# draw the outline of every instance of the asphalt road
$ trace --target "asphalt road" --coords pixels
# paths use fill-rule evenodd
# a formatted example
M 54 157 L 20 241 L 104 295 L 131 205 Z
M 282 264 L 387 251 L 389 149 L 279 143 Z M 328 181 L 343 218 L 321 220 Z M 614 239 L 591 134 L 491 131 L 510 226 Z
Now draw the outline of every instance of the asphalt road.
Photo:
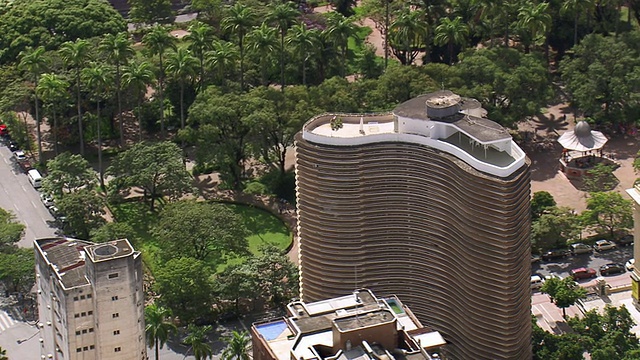
M 54 224 L 54 220 L 40 200 L 39 192 L 31 186 L 26 175 L 12 158 L 12 154 L 6 146 L 0 144 L 0 207 L 15 214 L 17 220 L 24 224 L 26 227 L 24 235 L 18 244 L 21 247 L 32 247 L 34 239 L 38 238 L 55 236 L 56 228 Z
M 592 254 L 585 254 L 570 256 L 564 259 L 559 259 L 546 262 L 539 262 L 532 265 L 532 273 L 538 273 L 544 275 L 556 274 L 562 277 L 568 276 L 571 269 L 583 267 L 592 268 L 598 271 L 601 266 L 608 263 L 619 263 L 623 265 L 633 257 L 633 246 L 627 246 L 601 252 L 595 252 Z M 604 278 L 612 278 L 615 276 L 607 276 Z M 625 275 L 628 277 L 628 273 Z

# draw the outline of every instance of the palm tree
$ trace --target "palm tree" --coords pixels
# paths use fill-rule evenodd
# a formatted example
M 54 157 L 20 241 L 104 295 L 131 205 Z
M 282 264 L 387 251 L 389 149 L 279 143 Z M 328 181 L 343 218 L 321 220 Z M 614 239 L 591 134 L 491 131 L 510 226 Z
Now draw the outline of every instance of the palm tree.
M 53 73 L 45 73 L 40 78 L 36 91 L 43 100 L 44 101 L 49 104 L 52 112 L 53 122 L 54 146 L 54 150 L 56 157 L 58 154 L 58 142 L 57 138 L 58 130 L 58 126 L 56 114 L 56 105 L 63 101 L 67 94 L 67 91 L 69 87 L 69 83 L 60 76 Z
M 203 326 L 201 327 L 190 324 L 188 328 L 189 335 L 185 338 L 184 342 L 190 345 L 190 349 L 193 353 L 196 360 L 201 360 L 211 358 L 213 354 L 211 347 L 207 344 L 208 338 L 207 340 L 206 334 L 211 331 L 212 327 L 209 325 Z
M 80 92 L 80 76 L 81 70 L 84 66 L 86 61 L 89 59 L 90 51 L 90 43 L 84 39 L 78 39 L 73 42 L 65 42 L 60 46 L 59 53 L 66 65 L 75 69 L 76 101 L 78 117 L 80 152 L 83 157 L 84 155 L 83 125 Z
M 428 34 L 427 22 L 424 21 L 424 12 L 420 11 L 416 11 L 404 10 L 395 19 L 391 25 L 389 39 L 394 41 L 398 45 L 402 44 L 402 51 L 395 51 L 401 61 L 405 65 L 411 65 L 418 53 L 418 48 L 424 41 Z
M 272 28 L 265 22 L 263 22 L 260 27 L 255 28 L 252 32 L 247 35 L 247 41 L 249 44 L 249 49 L 257 55 L 260 59 L 261 77 L 261 82 L 264 87 L 268 84 L 267 68 L 271 55 L 274 52 L 277 45 L 276 30 Z
M 34 82 L 35 112 L 38 148 L 38 156 L 39 164 L 43 164 L 42 142 L 39 111 L 38 82 L 41 73 L 45 71 L 47 67 L 49 59 L 45 55 L 45 50 L 43 46 L 41 46 L 35 49 L 28 49 L 20 54 L 21 59 L 18 67 L 22 70 L 27 71 L 32 77 Z
M 341 76 L 345 78 L 346 72 L 346 59 L 348 48 L 348 38 L 356 34 L 357 29 L 351 18 L 347 18 L 338 13 L 331 13 L 327 22 L 328 26 L 325 30 L 327 35 L 341 50 Z
M 250 339 L 246 332 L 239 332 L 234 330 L 231 336 L 226 338 L 225 341 L 227 345 L 223 351 L 221 356 L 222 360 L 249 360 L 249 355 L 247 349 L 250 343 Z
M 584 12 L 588 12 L 592 8 L 594 4 L 594 0 L 565 0 L 562 5 L 561 9 L 561 13 L 569 13 L 574 15 L 574 41 L 573 46 L 577 45 L 578 39 L 578 23 L 580 15 Z
M 306 87 L 306 65 L 312 52 L 319 46 L 318 37 L 319 39 L 319 31 L 314 29 L 309 30 L 305 24 L 297 24 L 293 25 L 287 39 L 288 44 L 294 46 L 294 50 L 302 60 L 302 82 Z
M 249 29 L 253 26 L 255 17 L 253 11 L 248 7 L 239 3 L 236 3 L 228 9 L 228 15 L 222 21 L 222 28 L 226 31 L 231 31 L 237 35 L 240 54 L 240 83 L 241 89 L 244 89 L 244 38 Z
M 164 102 L 164 94 L 163 90 L 165 74 L 165 70 L 163 60 L 164 54 L 166 50 L 176 48 L 175 44 L 176 40 L 173 36 L 171 36 L 165 27 L 158 25 L 151 29 L 142 39 L 143 44 L 147 47 L 152 54 L 159 54 L 159 68 L 158 83 L 159 97 L 161 109 L 160 117 L 161 129 L 161 136 L 164 140 L 165 135 Z
M 186 48 L 179 48 L 174 52 L 170 53 L 167 59 L 167 71 L 180 83 L 180 107 L 181 129 L 184 129 L 185 125 L 184 102 L 184 92 L 185 84 L 189 79 L 195 75 L 195 70 L 198 66 L 198 61 Z
M 120 145 L 124 147 L 124 130 L 122 114 L 121 95 L 121 66 L 126 65 L 128 62 L 129 58 L 133 57 L 135 53 L 132 47 L 133 46 L 127 32 L 122 32 L 115 35 L 113 34 L 106 34 L 100 42 L 99 47 L 100 50 L 115 67 L 115 79 L 118 113 L 120 137 Z
M 520 8 L 518 15 L 518 24 L 521 29 L 528 32 L 529 40 L 525 42 L 525 53 L 529 53 L 529 49 L 532 41 L 533 43 L 539 35 L 544 35 L 546 44 L 546 35 L 548 30 L 552 25 L 552 18 L 548 11 L 548 3 L 545 2 L 538 4 L 527 3 Z
M 228 70 L 233 69 L 238 56 L 237 50 L 234 44 L 220 40 L 216 40 L 212 42 L 212 50 L 207 52 L 205 55 L 207 65 L 217 71 L 217 78 L 221 83 L 224 79 L 224 75 Z
M 463 44 L 469 31 L 468 26 L 462 22 L 462 18 L 459 16 L 452 20 L 446 17 L 441 20 L 440 24 L 436 27 L 435 32 L 434 43 L 439 46 L 448 44 L 449 60 L 450 66 L 453 62 L 453 49 L 455 44 L 461 45 Z
M 9 359 L 6 355 L 6 349 L 3 349 L 1 346 L 0 348 L 0 360 L 9 360 Z
M 171 334 L 177 332 L 177 328 L 169 319 L 171 316 L 171 311 L 163 307 L 160 307 L 155 304 L 151 304 L 145 308 L 145 322 L 146 326 L 145 331 L 148 343 L 155 348 L 155 359 L 158 360 L 159 356 L 159 348 L 162 348 Z
M 299 14 L 299 13 L 292 1 L 275 5 L 267 15 L 267 20 L 275 24 L 279 30 L 280 34 L 280 72 L 281 90 L 284 91 L 285 87 L 285 72 L 284 74 L 285 66 L 285 37 L 288 30 L 294 23 L 296 18 Z
M 112 69 L 107 65 L 100 63 L 91 63 L 89 67 L 82 69 L 81 77 L 88 88 L 92 89 L 96 100 L 96 116 L 97 132 L 98 154 L 98 161 L 99 179 L 101 188 L 105 189 L 104 179 L 104 175 L 102 159 L 102 147 L 101 128 L 100 105 L 103 95 L 113 80 L 112 75 Z
M 122 80 L 125 87 L 133 87 L 136 99 L 137 99 L 137 108 L 138 110 L 137 119 L 139 127 L 139 141 L 142 141 L 142 122 L 143 124 L 141 113 L 142 100 L 145 98 L 147 87 L 154 79 L 154 75 L 151 66 L 148 62 L 142 61 L 143 62 L 131 63 L 129 64 L 123 69 Z
M 189 47 L 188 47 L 192 54 L 199 60 L 200 68 L 200 75 L 198 85 L 198 92 L 202 91 L 203 82 L 205 77 L 205 52 L 211 48 L 211 39 L 212 28 L 208 25 L 197 21 L 188 27 L 189 35 L 185 36 L 185 39 L 190 42 Z

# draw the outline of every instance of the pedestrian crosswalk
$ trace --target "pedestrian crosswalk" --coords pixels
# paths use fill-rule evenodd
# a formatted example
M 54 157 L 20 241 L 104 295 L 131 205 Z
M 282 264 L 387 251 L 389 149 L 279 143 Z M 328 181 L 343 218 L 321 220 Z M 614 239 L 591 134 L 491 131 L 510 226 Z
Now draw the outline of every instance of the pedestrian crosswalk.
M 0 332 L 2 332 L 11 327 L 15 324 L 18 322 L 12 318 L 8 313 L 4 311 L 0 311 Z

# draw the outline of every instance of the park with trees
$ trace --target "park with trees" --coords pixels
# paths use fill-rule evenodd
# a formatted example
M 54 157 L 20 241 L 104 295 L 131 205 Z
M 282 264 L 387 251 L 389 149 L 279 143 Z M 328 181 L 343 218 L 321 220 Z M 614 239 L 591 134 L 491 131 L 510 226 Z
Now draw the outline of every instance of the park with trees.
M 175 319 L 191 326 L 188 344 L 203 359 L 211 355 L 203 341 L 208 329 L 194 326 L 228 312 L 239 313 L 283 305 L 296 295 L 298 270 L 285 255 L 292 239 L 290 229 L 275 214 L 250 206 L 202 199 L 193 176 L 214 172 L 219 175 L 218 189 L 238 195 L 262 196 L 294 202 L 294 174 L 285 164 L 296 134 L 307 120 L 322 112 L 360 113 L 386 111 L 417 95 L 445 88 L 480 101 L 491 119 L 508 128 L 519 142 L 518 124 L 540 114 L 551 101 L 567 98 L 576 117 L 586 119 L 593 127 L 614 137 L 619 128 L 635 128 L 640 110 L 639 65 L 640 3 L 615 1 L 499 1 L 444 0 L 418 2 L 370 0 L 332 0 L 327 14 L 312 11 L 318 2 L 192 0 L 190 6 L 199 16 L 187 24 L 175 24 L 170 0 L 130 0 L 131 12 L 126 20 L 105 2 L 94 0 L 48 1 L 0 0 L 0 117 L 21 147 L 28 150 L 46 176 L 42 188 L 55 197 L 57 207 L 65 216 L 64 233 L 100 242 L 126 236 L 141 250 L 151 282 L 147 321 L 150 344 L 160 348 L 174 331 L 170 325 Z M 610 190 L 611 169 L 596 169 L 588 186 L 587 210 L 580 214 L 556 205 L 551 195 L 535 193 L 532 202 L 532 240 L 534 253 L 579 239 L 584 229 L 610 238 L 632 225 L 629 202 Z M 28 280 L 3 267 L 27 256 L 11 245 L 21 233 L 9 213 L 0 216 L 3 235 L 0 280 L 16 288 L 28 286 Z M 361 24 L 366 17 L 383 36 L 383 56 L 364 40 L 371 30 Z M 243 334 L 234 334 L 228 358 L 243 358 Z M 178 40 L 170 31 L 183 30 L 188 34 Z M 34 129 L 27 124 L 27 113 L 35 120 Z M 536 332 L 547 344 L 556 341 Z M 588 344 L 573 342 L 590 351 Z M 127 32 L 127 21 L 136 29 Z

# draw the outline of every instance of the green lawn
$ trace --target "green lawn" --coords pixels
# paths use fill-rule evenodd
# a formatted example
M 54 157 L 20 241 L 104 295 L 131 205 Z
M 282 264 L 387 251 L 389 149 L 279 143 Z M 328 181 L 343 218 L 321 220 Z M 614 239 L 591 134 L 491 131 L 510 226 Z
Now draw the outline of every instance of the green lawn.
M 259 248 L 265 244 L 271 244 L 284 250 L 290 246 L 292 240 L 290 231 L 282 221 L 272 214 L 259 208 L 240 204 L 222 203 L 243 218 L 250 234 L 247 238 L 250 252 L 255 255 L 259 253 Z M 111 205 L 110 208 L 116 220 L 129 223 L 135 231 L 137 238 L 134 242 L 136 249 L 142 252 L 144 262 L 153 273 L 159 259 L 159 254 L 162 250 L 157 241 L 148 232 L 157 220 L 157 214 L 149 212 L 146 206 L 139 202 L 126 202 L 121 204 Z M 217 267 L 217 271 L 221 271 L 229 265 L 242 263 L 245 258 L 235 258 Z

